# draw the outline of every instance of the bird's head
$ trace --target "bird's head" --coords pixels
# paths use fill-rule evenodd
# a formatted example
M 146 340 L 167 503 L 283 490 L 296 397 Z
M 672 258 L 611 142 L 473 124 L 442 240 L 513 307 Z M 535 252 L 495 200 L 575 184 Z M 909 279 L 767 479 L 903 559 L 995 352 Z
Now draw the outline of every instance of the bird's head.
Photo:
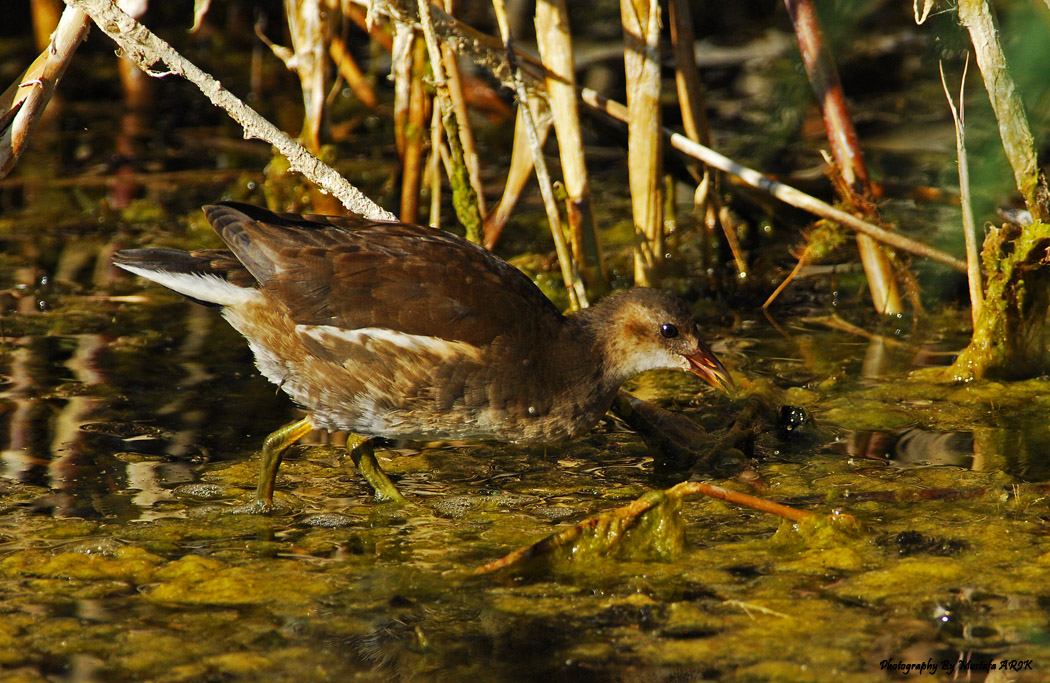
M 580 314 L 586 316 L 594 329 L 605 366 L 612 377 L 621 382 L 644 371 L 658 369 L 675 369 L 691 372 L 718 389 L 727 391 L 734 386 L 730 374 L 701 338 L 694 319 L 684 302 L 678 298 L 655 289 L 636 288 L 613 295 Z

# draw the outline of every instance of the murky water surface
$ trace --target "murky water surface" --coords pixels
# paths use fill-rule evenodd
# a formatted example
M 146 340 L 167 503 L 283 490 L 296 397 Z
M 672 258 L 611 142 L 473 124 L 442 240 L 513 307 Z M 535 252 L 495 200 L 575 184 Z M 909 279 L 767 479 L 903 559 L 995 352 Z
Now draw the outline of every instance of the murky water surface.
M 386 445 L 377 455 L 412 503 L 405 509 L 375 502 L 342 448 L 318 434 L 292 451 L 279 472 L 276 515 L 231 514 L 254 489 L 258 448 L 268 432 L 298 415 L 294 407 L 255 373 L 246 345 L 216 314 L 112 269 L 108 256 L 120 246 L 211 244 L 213 239 L 194 206 L 231 195 L 261 199 L 246 188 L 260 177 L 257 152 L 209 147 L 236 170 L 176 178 L 107 166 L 94 181 L 67 168 L 102 142 L 52 126 L 38 142 L 66 156 L 36 155 L 0 191 L 8 210 L 0 220 L 2 332 L 0 402 L 0 665 L 7 676 L 27 681 L 368 680 L 870 680 L 904 675 L 920 664 L 960 680 L 1050 680 L 1049 379 L 952 385 L 925 382 L 921 367 L 945 362 L 965 341 L 965 317 L 954 314 L 881 326 L 867 315 L 856 276 L 824 274 L 800 285 L 801 296 L 769 317 L 708 301 L 696 305 L 714 346 L 742 383 L 736 397 L 719 396 L 690 377 L 666 374 L 641 377 L 629 389 L 724 436 L 740 413 L 753 411 L 752 436 L 700 468 L 678 467 L 613 418 L 574 443 L 529 449 L 493 444 Z M 668 534 L 685 533 L 679 546 L 643 536 L 629 550 L 471 577 L 469 571 L 599 513 L 689 478 L 702 479 L 816 513 L 813 523 L 795 523 L 712 499 L 692 498 L 667 515 Z M 131 120 L 131 137 L 170 152 L 171 142 Z M 870 339 L 843 330 L 833 311 L 876 334 Z M 178 133 L 182 141 L 226 136 L 204 127 Z M 820 521 L 850 515 L 855 525 Z M 157 171 L 180 165 L 168 156 Z

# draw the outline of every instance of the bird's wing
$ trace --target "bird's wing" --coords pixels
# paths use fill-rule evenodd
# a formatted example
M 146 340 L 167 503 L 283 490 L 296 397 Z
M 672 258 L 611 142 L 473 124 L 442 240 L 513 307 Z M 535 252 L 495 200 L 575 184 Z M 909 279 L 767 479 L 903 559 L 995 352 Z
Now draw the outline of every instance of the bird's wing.
M 368 221 L 364 218 L 278 214 L 250 205 L 225 203 L 204 207 L 208 219 L 239 260 L 267 292 L 287 306 L 295 323 L 347 329 L 378 328 L 476 345 L 492 344 L 495 339 L 529 339 L 552 330 L 565 320 L 557 309 L 524 274 L 485 250 L 447 232 L 419 226 Z

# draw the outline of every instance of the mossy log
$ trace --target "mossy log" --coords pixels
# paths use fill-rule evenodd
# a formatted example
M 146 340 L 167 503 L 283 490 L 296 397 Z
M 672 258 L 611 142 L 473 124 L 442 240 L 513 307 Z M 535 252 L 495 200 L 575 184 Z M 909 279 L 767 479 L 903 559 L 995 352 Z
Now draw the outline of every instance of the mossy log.
M 1019 378 L 1050 372 L 1050 331 L 1047 324 L 1047 315 L 1050 304 L 1050 224 L 1037 222 L 1024 227 L 1008 226 L 992 230 L 983 242 L 982 259 L 987 280 L 985 304 L 970 343 L 947 371 L 951 379 L 965 381 L 987 377 Z

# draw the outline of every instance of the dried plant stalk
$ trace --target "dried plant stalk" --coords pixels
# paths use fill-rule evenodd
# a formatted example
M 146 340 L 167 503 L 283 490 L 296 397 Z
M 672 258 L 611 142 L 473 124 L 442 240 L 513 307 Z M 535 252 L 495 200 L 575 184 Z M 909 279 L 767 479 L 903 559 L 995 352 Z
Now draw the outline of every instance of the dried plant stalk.
M 394 36 L 391 43 L 391 77 L 394 83 L 394 108 L 393 115 L 395 144 L 399 155 L 403 158 L 405 145 L 405 135 L 407 128 L 411 98 L 413 53 L 415 43 L 418 38 L 416 31 L 410 25 L 399 22 L 393 22 Z
M 685 135 L 692 140 L 710 147 L 711 140 L 704 99 L 704 90 L 696 64 L 694 49 L 695 38 L 687 0 L 671 0 L 668 4 L 673 54 L 675 62 L 675 79 Z M 699 185 L 694 195 L 696 209 L 704 219 L 705 226 L 712 232 L 720 226 L 732 253 L 738 273 L 742 276 L 747 274 L 748 268 L 733 225 L 721 220 L 722 215 L 718 173 L 706 165 L 695 161 L 689 168 Z
M 340 74 L 361 102 L 368 108 L 374 108 L 377 103 L 375 92 L 357 63 L 347 49 L 342 37 L 334 36 L 331 41 L 329 48 L 330 55 L 337 67 Z
M 429 0 L 418 0 L 417 7 L 430 61 L 433 79 L 437 95 L 436 102 L 440 108 L 452 164 L 449 176 L 453 197 L 453 203 L 458 219 L 465 228 L 467 240 L 477 243 L 481 242 L 482 215 L 479 209 L 478 196 L 471 183 L 464 156 L 460 130 L 462 125 L 452 104 L 448 83 L 443 66 L 442 52 L 430 16 L 431 8 Z
M 484 236 L 484 245 L 490 250 L 494 248 L 517 202 L 526 183 L 533 173 L 533 159 L 523 111 L 519 108 L 516 117 L 512 148 L 512 153 L 503 194 L 495 209 L 486 218 Z M 546 139 L 552 122 L 545 99 L 530 94 L 528 104 L 537 129 L 537 136 L 541 148 Z
M 977 231 L 972 208 L 967 157 L 965 143 L 964 114 L 964 102 L 965 80 L 969 58 L 969 54 L 960 81 L 959 106 L 957 110 L 949 92 L 942 64 L 940 66 L 941 81 L 951 111 L 956 133 L 958 168 L 960 184 L 960 201 L 967 258 L 967 271 L 969 291 L 971 303 L 971 318 L 975 329 L 983 309 L 983 289 L 980 260 L 977 242 Z
M 433 106 L 430 127 L 431 139 L 429 161 L 427 169 L 427 174 L 429 178 L 430 196 L 430 209 L 428 217 L 428 223 L 431 227 L 438 228 L 441 224 L 441 164 L 443 148 L 443 128 L 440 118 L 440 110 Z
M 836 221 L 852 230 L 863 233 L 897 249 L 939 262 L 962 272 L 966 270 L 965 262 L 935 248 L 865 221 L 785 184 L 774 180 L 682 135 L 664 128 L 663 133 L 678 151 L 734 176 L 749 185 L 799 209 Z M 445 41 L 455 44 L 458 51 L 469 56 L 477 64 L 491 70 L 494 76 L 510 86 L 515 84 L 506 54 L 498 41 L 451 17 L 436 8 L 432 8 L 435 32 Z M 596 112 L 622 122 L 627 120 L 627 108 L 622 104 L 611 100 L 588 88 L 580 88 L 580 99 Z M 396 22 L 412 25 L 417 21 L 406 6 L 416 6 L 406 0 L 367 0 L 375 12 L 390 17 Z M 526 54 L 514 52 L 515 58 L 520 60 L 521 68 L 515 72 L 532 87 L 542 87 L 542 66 Z M 346 0 L 364 5 L 366 0 Z M 90 0 L 70 0 L 80 3 Z
M 1038 161 L 1035 144 L 1018 90 L 1006 67 L 1006 62 L 998 38 L 998 27 L 986 0 L 961 0 L 958 6 L 959 18 L 969 32 L 975 49 L 975 56 L 997 119 L 1003 146 L 1014 173 L 1017 186 L 1035 220 L 1041 222 L 1050 222 L 1050 191 Z
M 458 124 L 464 161 L 470 184 L 476 197 L 477 210 L 482 216 L 487 212 L 480 175 L 480 165 L 463 89 L 463 81 L 456 52 L 442 42 L 440 46 L 450 103 L 456 114 L 456 120 Z M 445 9 L 451 14 L 450 0 L 446 0 Z
M 663 235 L 662 142 L 660 108 L 660 66 L 659 41 L 661 14 L 658 0 L 621 0 L 621 16 L 625 47 L 624 57 L 627 88 L 628 126 L 628 171 L 636 238 L 634 279 L 637 286 L 653 286 L 657 284 L 657 265 L 664 251 Z
M 332 34 L 332 27 L 328 12 L 322 10 L 321 0 L 285 0 L 284 4 L 294 53 L 285 60 L 286 65 L 298 74 L 303 94 L 304 110 L 304 122 L 300 138 L 311 152 L 316 153 L 320 150 L 320 131 L 323 118 L 326 93 L 327 47 Z
M 426 65 L 425 47 L 421 41 L 415 40 L 410 55 L 411 63 L 407 117 L 403 133 L 402 176 L 400 212 L 401 220 L 411 223 L 416 223 L 418 219 L 419 200 L 422 173 L 424 130 L 429 99 L 423 81 Z
M 567 194 L 567 217 L 576 264 L 586 284 L 594 290 L 603 291 L 607 286 L 607 279 L 590 197 L 588 177 L 579 122 L 573 52 L 567 9 L 564 0 L 539 0 L 536 5 L 535 24 L 539 53 L 547 70 L 545 82 L 556 134 L 562 168 L 562 178 Z
M 0 97 L 0 178 L 7 177 L 26 148 L 36 125 L 52 96 L 57 85 L 80 43 L 86 38 L 90 24 L 88 16 L 80 10 L 68 7 L 63 12 L 49 44 L 27 70 Z
M 505 49 L 505 54 L 518 100 L 522 123 L 528 139 L 550 229 L 571 309 L 576 310 L 589 306 L 585 288 L 579 278 L 568 246 L 566 242 L 553 192 L 551 181 L 540 144 L 538 131 L 529 106 L 527 104 L 529 100 L 521 71 L 517 66 L 516 57 L 505 8 L 502 0 L 492 0 Z
M 854 193 L 842 198 L 854 207 L 870 204 L 865 200 L 871 196 L 870 179 L 833 60 L 826 46 L 813 0 L 784 0 L 794 25 L 804 65 L 821 107 L 829 142 L 838 170 Z M 866 235 L 857 235 L 857 244 L 875 307 L 879 313 L 894 315 L 903 311 L 898 285 L 888 258 L 876 242 Z

